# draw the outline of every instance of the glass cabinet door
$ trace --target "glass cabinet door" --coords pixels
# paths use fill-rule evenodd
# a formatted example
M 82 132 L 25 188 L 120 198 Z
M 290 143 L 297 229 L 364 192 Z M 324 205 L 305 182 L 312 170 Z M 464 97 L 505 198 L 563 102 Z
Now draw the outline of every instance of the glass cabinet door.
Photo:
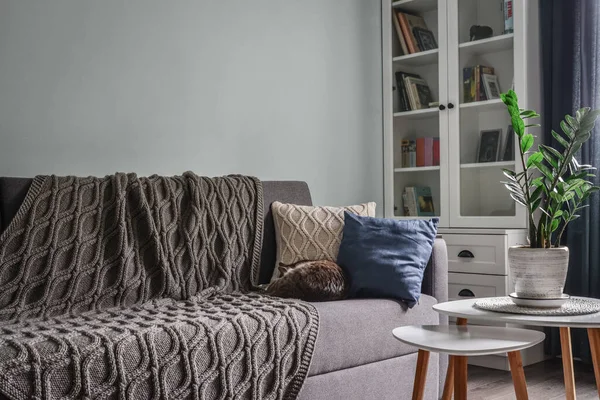
M 440 226 L 448 226 L 447 175 L 447 110 L 445 105 L 447 98 L 446 70 L 445 66 L 447 62 L 446 7 L 446 0 L 400 0 L 392 3 L 392 72 L 394 89 L 393 94 L 393 213 L 395 218 L 429 218 L 440 215 Z
M 519 170 L 520 164 L 515 163 L 515 138 L 508 113 L 500 98 L 500 94 L 512 88 L 515 81 L 515 73 L 520 73 L 515 66 L 515 36 L 512 8 L 506 17 L 502 0 L 450 0 L 448 7 L 448 72 L 449 102 L 456 106 L 449 114 L 450 185 L 451 225 L 458 227 L 478 227 L 517 228 L 525 226 L 524 210 L 516 206 L 502 183 L 504 179 L 502 169 Z

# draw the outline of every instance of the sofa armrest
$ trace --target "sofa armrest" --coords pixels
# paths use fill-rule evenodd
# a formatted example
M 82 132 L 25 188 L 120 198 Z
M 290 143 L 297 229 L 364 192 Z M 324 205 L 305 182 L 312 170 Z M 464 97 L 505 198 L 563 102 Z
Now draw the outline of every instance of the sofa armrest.
M 442 237 L 439 236 L 435 239 L 431 257 L 425 271 L 422 287 L 422 293 L 435 297 L 439 303 L 448 301 L 448 260 L 446 244 Z

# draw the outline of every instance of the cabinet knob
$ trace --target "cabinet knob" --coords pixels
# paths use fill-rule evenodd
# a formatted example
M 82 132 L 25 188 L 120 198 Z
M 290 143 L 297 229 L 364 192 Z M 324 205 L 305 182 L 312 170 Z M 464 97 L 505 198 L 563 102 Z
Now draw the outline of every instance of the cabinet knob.
M 458 257 L 463 258 L 474 258 L 474 256 L 472 252 L 468 250 L 463 250 L 458 253 Z
M 475 297 L 475 295 L 471 290 L 467 289 L 462 289 L 458 294 L 459 296 L 464 297 Z
M 449 109 L 453 109 L 454 108 L 454 104 L 452 103 L 448 103 L 448 107 Z
M 447 108 L 442 104 L 439 105 L 439 110 L 444 110 Z

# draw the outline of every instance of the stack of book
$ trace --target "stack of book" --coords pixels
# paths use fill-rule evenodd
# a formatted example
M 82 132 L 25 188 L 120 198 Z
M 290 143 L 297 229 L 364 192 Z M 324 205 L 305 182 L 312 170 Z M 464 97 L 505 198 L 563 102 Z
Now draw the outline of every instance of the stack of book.
M 431 103 L 433 103 L 432 95 L 430 89 L 425 80 L 422 79 L 420 75 L 399 71 L 395 73 L 396 81 L 396 85 L 398 90 L 400 111 L 408 111 L 429 108 Z
M 405 187 L 402 195 L 404 216 L 412 217 L 415 216 L 435 216 L 433 200 L 430 187 L 418 187 L 408 186 Z
M 494 68 L 477 64 L 476 66 L 463 68 L 463 103 L 488 100 L 499 98 L 499 90 L 497 77 L 494 73 Z
M 436 166 L 440 165 L 440 155 L 439 138 L 427 137 L 422 137 L 415 140 L 404 139 L 401 143 L 402 163 L 402 168 L 420 167 L 431 166 Z
M 428 29 L 427 25 L 422 17 L 394 10 L 393 15 L 394 24 L 398 38 L 400 43 L 401 55 L 406 55 L 428 50 L 436 49 L 438 48 L 436 40 L 432 31 Z

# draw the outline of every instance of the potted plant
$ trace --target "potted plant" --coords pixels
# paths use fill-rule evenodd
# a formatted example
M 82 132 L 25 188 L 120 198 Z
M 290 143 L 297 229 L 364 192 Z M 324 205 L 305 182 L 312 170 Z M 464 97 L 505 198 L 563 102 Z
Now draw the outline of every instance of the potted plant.
M 564 120 L 560 122 L 561 133 L 552 130 L 552 134 L 558 144 L 557 148 L 546 145 L 539 145 L 537 151 L 533 151 L 534 136 L 525 130 L 539 124 L 526 124 L 524 120 L 538 118 L 539 114 L 532 110 L 524 110 L 519 108 L 517 96 L 513 90 L 500 96 L 508 110 L 517 140 L 522 168 L 521 173 L 503 168 L 503 173 L 507 179 L 504 183 L 514 201 L 525 207 L 528 220 L 528 238 L 529 246 L 512 246 L 508 253 L 510 271 L 517 296 L 527 298 L 558 298 L 562 296 L 567 273 L 569 256 L 568 248 L 561 245 L 561 239 L 567 225 L 572 221 L 579 217 L 578 212 L 585 207 L 586 200 L 600 188 L 589 181 L 595 169 L 590 165 L 582 165 L 576 160 L 575 155 L 582 145 L 589 139 L 600 110 L 579 109 L 574 116 L 566 115 Z

